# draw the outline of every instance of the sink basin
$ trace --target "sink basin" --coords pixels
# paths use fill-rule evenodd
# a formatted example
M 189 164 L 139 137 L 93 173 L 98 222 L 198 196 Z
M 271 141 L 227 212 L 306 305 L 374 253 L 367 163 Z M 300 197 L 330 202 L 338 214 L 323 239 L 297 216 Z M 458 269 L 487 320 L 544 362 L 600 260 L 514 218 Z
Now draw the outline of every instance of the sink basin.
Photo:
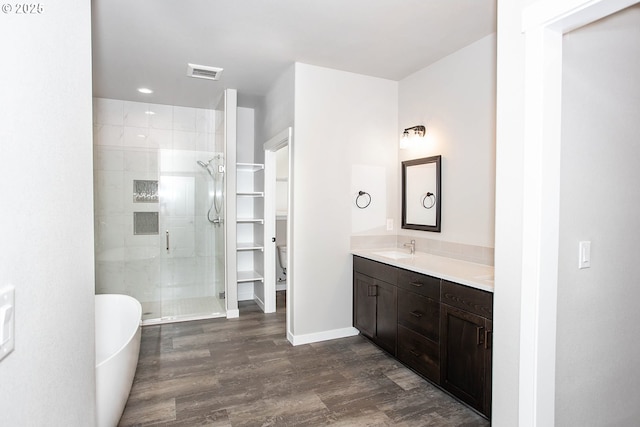
M 396 260 L 401 259 L 412 258 L 415 256 L 411 254 L 410 253 L 392 250 L 390 251 L 386 251 L 374 252 L 375 255 L 377 255 L 388 258 Z

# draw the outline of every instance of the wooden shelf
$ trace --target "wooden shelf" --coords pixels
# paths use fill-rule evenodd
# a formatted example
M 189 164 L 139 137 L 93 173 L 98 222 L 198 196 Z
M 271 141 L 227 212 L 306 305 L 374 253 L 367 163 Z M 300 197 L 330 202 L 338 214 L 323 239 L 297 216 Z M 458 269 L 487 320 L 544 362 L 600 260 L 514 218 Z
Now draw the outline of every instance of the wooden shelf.
M 236 192 L 237 196 L 260 197 L 264 197 L 264 192 Z
M 237 250 L 240 251 L 244 251 L 261 250 L 261 252 L 264 248 L 264 246 L 260 244 L 252 242 L 238 242 L 237 245 Z
M 236 166 L 236 170 L 239 172 L 254 172 L 265 169 L 264 168 L 264 164 L 246 163 L 237 163 Z
M 238 271 L 237 274 L 237 282 L 239 283 L 248 282 L 261 281 L 261 283 L 264 279 L 262 275 L 255 271 Z
M 260 224 L 264 224 L 264 219 L 250 218 L 239 218 L 235 221 L 237 221 L 237 223 L 247 223 Z

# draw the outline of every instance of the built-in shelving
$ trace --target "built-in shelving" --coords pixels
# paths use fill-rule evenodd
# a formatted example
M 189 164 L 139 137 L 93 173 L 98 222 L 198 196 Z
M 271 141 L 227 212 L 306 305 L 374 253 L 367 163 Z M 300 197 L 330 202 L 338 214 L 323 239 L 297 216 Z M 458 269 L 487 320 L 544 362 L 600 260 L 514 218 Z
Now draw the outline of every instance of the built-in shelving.
M 264 282 L 263 275 L 259 272 L 263 267 L 263 259 L 264 245 L 256 242 L 262 239 L 263 232 L 261 225 L 265 224 L 260 211 L 255 209 L 263 204 L 257 200 L 264 197 L 264 191 L 254 188 L 256 184 L 255 173 L 264 170 L 264 164 L 248 163 L 237 163 L 236 168 L 238 187 L 236 193 L 238 204 L 236 223 L 238 227 L 237 238 L 242 241 L 236 241 L 236 249 L 238 253 L 243 253 L 242 260 L 237 266 L 241 268 L 254 267 L 249 272 L 240 268 L 237 272 L 237 283 L 258 282 Z M 256 253 L 251 256 L 251 252 Z

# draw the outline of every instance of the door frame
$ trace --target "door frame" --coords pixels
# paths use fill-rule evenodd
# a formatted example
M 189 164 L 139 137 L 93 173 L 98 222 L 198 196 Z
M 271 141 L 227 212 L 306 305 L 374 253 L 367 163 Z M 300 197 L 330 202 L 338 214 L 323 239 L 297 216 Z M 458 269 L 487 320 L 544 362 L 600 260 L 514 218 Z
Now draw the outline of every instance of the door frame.
M 636 4 L 639 0 L 540 0 L 526 7 L 522 14 L 522 31 L 525 37 L 525 90 L 523 194 L 527 195 L 523 203 L 520 348 L 519 401 L 519 426 L 553 426 L 555 421 L 555 376 L 559 226 L 562 67 L 562 50 L 564 34 Z
M 223 97 L 224 107 L 224 140 L 225 172 L 224 219 L 225 241 L 225 282 L 226 286 L 225 295 L 227 318 L 239 318 L 237 275 L 237 260 L 236 243 L 237 239 L 236 220 L 236 157 L 237 135 L 237 89 L 225 89 Z
M 276 244 L 272 240 L 276 234 L 276 151 L 287 146 L 291 148 L 292 138 L 292 128 L 288 127 L 263 144 L 265 153 L 264 214 L 264 273 L 265 313 L 271 313 L 276 311 L 276 282 L 275 278 L 276 272 L 275 264 L 276 254 Z M 286 290 L 287 324 L 287 332 L 290 328 L 289 313 L 291 313 L 291 292 L 293 281 L 293 272 L 291 268 L 292 247 L 291 230 L 292 166 L 291 155 L 290 151 L 288 162 L 288 174 L 287 191 L 288 195 L 287 218 L 287 286 Z

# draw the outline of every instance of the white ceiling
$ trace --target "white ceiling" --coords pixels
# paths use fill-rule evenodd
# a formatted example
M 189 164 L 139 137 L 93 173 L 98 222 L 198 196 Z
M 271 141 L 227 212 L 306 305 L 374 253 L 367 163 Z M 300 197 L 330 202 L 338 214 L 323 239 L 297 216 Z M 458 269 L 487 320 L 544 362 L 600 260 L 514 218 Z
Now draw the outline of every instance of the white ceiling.
M 100 97 L 205 108 L 213 107 L 225 87 L 238 89 L 240 100 L 247 104 L 264 95 L 280 74 L 294 61 L 395 80 L 400 80 L 453 52 L 495 31 L 496 23 L 496 0 L 136 0 L 93 0 L 93 84 L 94 96 Z M 220 82 L 186 77 L 188 62 L 224 68 Z M 150 95 L 141 95 L 135 89 L 139 87 L 149 87 L 155 91 Z

